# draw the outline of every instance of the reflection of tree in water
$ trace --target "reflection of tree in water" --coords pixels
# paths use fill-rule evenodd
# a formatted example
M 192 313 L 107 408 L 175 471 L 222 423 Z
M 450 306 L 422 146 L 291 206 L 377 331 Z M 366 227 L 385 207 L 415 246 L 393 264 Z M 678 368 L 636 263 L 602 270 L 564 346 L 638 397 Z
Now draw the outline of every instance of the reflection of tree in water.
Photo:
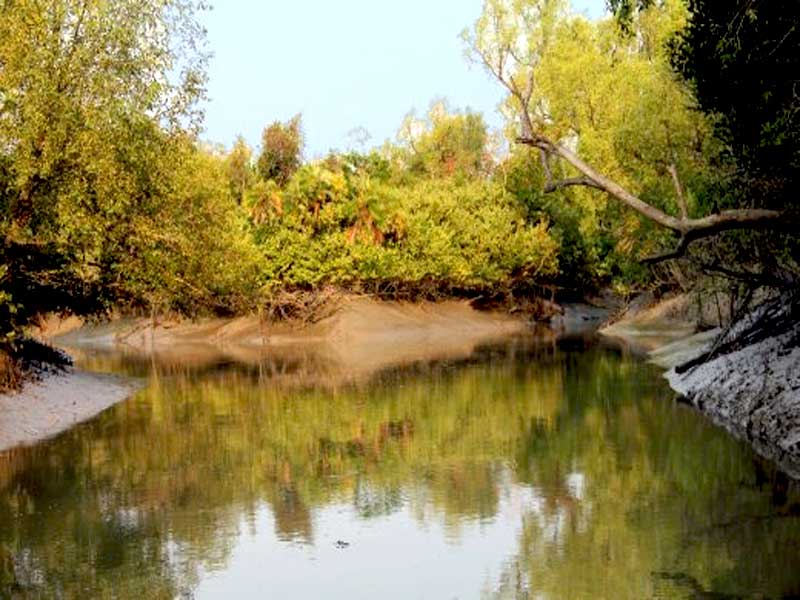
M 515 414 L 544 420 L 557 405 L 558 372 L 546 370 L 542 378 L 512 376 L 513 360 L 452 371 L 452 365 L 413 373 L 393 372 L 371 387 L 297 391 L 258 387 L 248 372 L 232 371 L 205 377 L 172 371 L 135 399 L 42 447 L 17 452 L 13 465 L 0 462 L 0 506 L 13 507 L 0 516 L 0 545 L 8 557 L 36 556 L 39 579 L 33 589 L 55 589 L 70 579 L 64 574 L 75 571 L 74 586 L 84 585 L 83 578 L 94 581 L 96 596 L 125 579 L 128 591 L 149 581 L 159 583 L 167 595 L 191 585 L 197 569 L 223 565 L 238 534 L 243 515 L 251 515 L 263 501 L 271 507 L 278 536 L 287 540 L 313 542 L 313 509 L 331 502 L 349 502 L 365 517 L 399 511 L 409 500 L 408 487 L 426 491 L 412 494 L 434 508 L 434 515 L 451 514 L 456 529 L 460 515 L 492 515 L 496 509 L 497 484 L 491 462 L 508 451 L 518 434 L 504 422 Z M 9 590 L 14 580 L 13 570 L 5 569 L 1 589 Z M 503 396 L 498 406 L 483 406 L 494 390 Z M 64 544 L 70 551 L 62 559 Z
M 508 562 L 496 588 L 484 595 L 499 598 L 558 597 L 581 598 L 729 598 L 747 596 L 757 591 L 767 597 L 793 596 L 800 591 L 800 490 L 789 485 L 785 477 L 743 451 L 742 446 L 707 425 L 692 411 L 668 402 L 643 404 L 624 379 L 631 375 L 623 369 L 604 369 L 602 361 L 594 364 L 595 396 L 589 402 L 580 381 L 586 381 L 585 362 L 577 362 L 574 375 L 566 378 L 564 404 L 570 408 L 560 413 L 555 428 L 539 430 L 526 444 L 528 451 L 519 461 L 517 476 L 542 494 L 527 505 L 516 558 Z
M 301 541 L 313 544 L 313 532 L 311 512 L 305 504 L 295 488 L 289 484 L 280 487 L 270 495 L 269 501 L 274 517 L 277 536 L 281 541 Z
M 387 488 L 374 486 L 367 480 L 359 478 L 353 493 L 353 504 L 360 518 L 369 519 L 386 516 L 402 509 L 407 499 L 402 487 Z
M 526 593 L 577 597 L 594 588 L 623 599 L 654 590 L 653 572 L 684 572 L 710 591 L 773 581 L 777 591 L 797 584 L 797 559 L 787 555 L 775 579 L 768 544 L 789 543 L 797 528 L 790 518 L 780 527 L 761 520 L 731 535 L 710 527 L 748 514 L 771 515 L 768 471 L 757 481 L 747 453 L 689 412 L 662 401 L 662 387 L 649 369 L 605 352 L 563 353 L 517 348 L 484 352 L 491 359 L 389 372 L 369 385 L 304 390 L 259 386 L 251 375 L 237 370 L 161 377 L 140 396 L 48 444 L 7 454 L 0 463 L 0 596 L 23 584 L 30 594 L 61 589 L 65 596 L 88 587 L 90 595 L 140 596 L 145 588 L 170 597 L 195 587 L 200 572 L 225 567 L 243 525 L 266 503 L 270 508 L 279 540 L 314 544 L 314 510 L 334 503 L 351 505 L 361 518 L 377 518 L 405 509 L 422 522 L 443 523 L 448 537 L 457 542 L 466 523 L 495 518 L 503 498 L 513 491 L 523 520 L 517 554 L 489 591 L 501 597 L 524 597 Z M 766 557 L 742 564 L 755 551 Z M 795 502 L 790 489 L 783 511 Z

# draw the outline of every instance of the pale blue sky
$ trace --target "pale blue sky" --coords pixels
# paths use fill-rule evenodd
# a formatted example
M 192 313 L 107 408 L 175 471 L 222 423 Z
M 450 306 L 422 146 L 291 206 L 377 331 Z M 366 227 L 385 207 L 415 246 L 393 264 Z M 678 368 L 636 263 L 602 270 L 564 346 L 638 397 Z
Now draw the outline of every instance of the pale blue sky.
M 214 9 L 204 17 L 214 57 L 211 61 L 205 139 L 229 146 L 240 132 L 254 147 L 258 145 L 263 127 L 276 119 L 285 120 L 299 112 L 303 114 L 307 158 L 323 155 L 331 148 L 344 149 L 349 145 L 348 133 L 361 126 L 371 134 L 370 147 L 393 137 L 404 116 L 412 109 L 424 114 L 432 100 L 444 96 L 452 106 L 482 111 L 492 126 L 501 125 L 496 109 L 503 92 L 481 69 L 466 62 L 459 33 L 479 17 L 483 0 L 216 0 Z M 593 17 L 602 14 L 605 0 L 573 0 L 574 8 Z

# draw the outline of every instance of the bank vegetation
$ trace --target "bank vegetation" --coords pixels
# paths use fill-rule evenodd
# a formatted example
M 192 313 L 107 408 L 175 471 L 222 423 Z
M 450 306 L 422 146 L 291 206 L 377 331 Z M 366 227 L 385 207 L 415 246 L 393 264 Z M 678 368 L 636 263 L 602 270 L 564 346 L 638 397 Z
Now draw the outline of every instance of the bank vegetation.
M 100 318 L 114 311 L 140 314 L 297 316 L 332 289 L 405 299 L 459 297 L 542 310 L 538 300 L 582 297 L 609 286 L 625 296 L 641 290 L 711 289 L 725 293 L 736 313 L 744 311 L 758 288 L 792 289 L 798 278 L 796 196 L 800 150 L 800 111 L 795 90 L 800 42 L 797 3 L 741 0 L 720 5 L 709 0 L 612 0 L 607 17 L 594 21 L 574 13 L 564 0 L 486 0 L 481 18 L 463 34 L 467 53 L 507 90 L 505 131 L 491 131 L 481 114 L 434 100 L 425 114 L 411 113 L 397 128 L 397 137 L 370 151 L 332 151 L 322 159 L 305 157 L 302 116 L 266 124 L 257 150 L 239 138 L 230 149 L 200 140 L 208 49 L 198 15 L 204 4 L 193 0 L 52 0 L 0 0 L 0 387 L 17 383 L 24 328 L 52 311 Z

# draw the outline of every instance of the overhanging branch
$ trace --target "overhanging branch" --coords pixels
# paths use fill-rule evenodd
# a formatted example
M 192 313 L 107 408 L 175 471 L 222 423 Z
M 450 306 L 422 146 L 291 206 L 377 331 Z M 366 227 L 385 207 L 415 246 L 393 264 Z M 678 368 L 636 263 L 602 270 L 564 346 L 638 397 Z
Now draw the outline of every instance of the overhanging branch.
M 596 187 L 594 183 L 587 177 L 581 177 L 567 178 L 560 180 L 554 179 L 550 165 L 548 152 L 544 149 L 540 149 L 540 154 L 542 165 L 545 175 L 544 193 L 551 193 L 564 188 L 574 186 Z
M 683 257 L 687 251 L 692 240 L 686 236 L 682 236 L 674 250 L 661 254 L 648 257 L 641 260 L 641 263 L 647 265 L 654 265 L 669 260 L 677 259 Z
M 577 177 L 551 181 L 546 184 L 544 188 L 544 193 L 551 193 L 564 188 L 576 186 L 591 187 L 597 189 L 602 189 L 590 179 L 584 176 L 580 177 Z
M 784 212 L 764 209 L 747 209 L 729 210 L 695 219 L 690 218 L 685 193 L 674 162 L 668 169 L 673 181 L 680 216 L 674 216 L 647 202 L 630 192 L 617 182 L 599 172 L 564 145 L 553 141 L 542 135 L 530 108 L 535 88 L 535 61 L 521 60 L 509 43 L 490 50 L 475 42 L 473 50 L 487 69 L 509 92 L 514 100 L 519 104 L 522 135 L 517 138 L 517 142 L 540 150 L 546 179 L 544 192 L 551 192 L 568 187 L 581 186 L 601 190 L 643 217 L 677 234 L 680 240 L 674 251 L 644 260 L 647 264 L 682 257 L 693 241 L 730 230 L 764 228 L 787 229 L 799 225 L 796 218 L 789 219 Z M 558 180 L 553 179 L 549 161 L 554 155 L 569 164 L 578 172 L 579 176 Z M 494 17 L 494 27 L 499 33 L 503 28 L 500 12 L 495 10 L 488 13 Z M 518 72 L 512 72 L 508 62 L 514 63 Z M 523 90 L 518 83 L 526 84 Z
M 679 198 L 681 218 L 677 218 L 642 200 L 614 181 L 603 175 L 567 148 L 540 135 L 529 135 L 526 131 L 524 136 L 517 138 L 517 142 L 539 149 L 542 153 L 546 179 L 545 191 L 550 192 L 570 186 L 582 186 L 601 190 L 644 217 L 680 235 L 680 240 L 674 251 L 645 259 L 644 263 L 651 264 L 684 256 L 690 244 L 694 241 L 726 231 L 741 229 L 758 229 L 763 228 L 786 229 L 798 223 L 790 219 L 781 211 L 762 209 L 740 209 L 723 211 L 697 219 L 688 218 L 683 189 L 677 177 L 677 171 L 673 176 Z M 575 168 L 582 175 L 575 177 L 553 182 L 549 162 L 549 156 L 557 156 Z

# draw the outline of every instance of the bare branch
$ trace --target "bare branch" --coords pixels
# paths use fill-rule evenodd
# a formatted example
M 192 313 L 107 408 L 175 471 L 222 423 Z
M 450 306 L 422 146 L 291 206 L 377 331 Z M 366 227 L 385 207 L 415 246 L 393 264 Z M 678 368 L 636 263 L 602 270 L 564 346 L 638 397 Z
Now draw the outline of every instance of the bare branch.
M 497 53 L 497 67 L 495 68 L 494 66 L 483 52 L 478 52 L 484 65 L 503 85 L 507 87 L 505 79 L 505 69 L 506 57 L 502 48 Z
M 545 179 L 546 185 L 549 185 L 553 178 L 552 172 L 549 161 L 549 155 L 544 149 L 540 149 L 540 157 L 542 165 L 545 175 Z
M 676 196 L 680 212 L 680 217 L 683 221 L 688 219 L 688 209 L 684 189 L 679 177 L 675 164 L 670 164 L 667 169 L 672 178 L 676 193 Z
M 508 52 L 511 57 L 515 60 L 517 64 L 521 66 L 523 65 L 530 66 L 527 62 L 522 60 L 516 53 L 513 48 L 513 44 L 509 44 L 508 48 Z
M 529 105 L 532 98 L 535 87 L 535 81 L 532 75 L 529 78 L 527 87 L 525 92 L 526 102 Z
M 522 105 L 523 113 L 527 114 L 528 105 L 526 102 L 524 94 L 520 89 L 513 75 L 509 75 L 509 80 L 512 86 L 512 92 L 515 97 L 519 100 Z
M 498 73 L 501 80 L 504 76 L 505 64 L 506 58 L 504 54 L 500 53 L 498 57 Z
M 791 277 L 783 277 L 776 273 L 747 271 L 749 270 L 737 271 L 728 268 L 720 264 L 719 259 L 712 262 L 707 262 L 701 261 L 699 266 L 703 273 L 714 275 L 721 275 L 731 280 L 748 284 L 748 286 L 760 286 L 776 288 L 791 288 L 795 287 L 796 283 Z
M 667 228 L 680 233 L 685 233 L 682 221 L 643 201 L 625 189 L 621 185 L 599 173 L 570 150 L 561 144 L 554 143 L 541 136 L 531 138 L 518 138 L 521 143 L 547 149 L 551 154 L 555 154 L 570 164 L 586 177 L 594 183 L 597 188 L 616 198 L 643 216 Z
M 545 193 L 551 193 L 567 187 L 574 187 L 579 186 L 584 187 L 588 187 L 597 189 L 601 189 L 598 185 L 587 177 L 583 176 L 552 181 L 545 185 L 544 190 Z
M 685 220 L 682 229 L 687 235 L 691 234 L 696 239 L 735 229 L 754 229 L 771 228 L 781 230 L 786 230 L 797 226 L 797 221 L 782 211 L 763 209 L 738 209 L 736 210 L 726 210 L 702 218 Z M 697 233 L 702 232 L 702 237 Z
M 680 219 L 672 216 L 654 206 L 643 201 L 614 181 L 599 173 L 570 150 L 562 145 L 554 143 L 542 136 L 535 135 L 518 138 L 517 142 L 541 149 L 551 155 L 555 154 L 570 164 L 582 174 L 585 179 L 581 180 L 575 179 L 573 185 L 582 185 L 602 190 L 646 218 L 681 235 L 685 239 L 671 255 L 681 250 L 681 256 L 691 242 L 702 237 L 708 237 L 724 231 L 736 229 L 752 229 L 768 227 L 785 228 L 790 225 L 784 212 L 765 209 L 749 209 L 729 210 L 696 219 Z
M 647 257 L 641 260 L 641 264 L 654 265 L 666 261 L 681 258 L 685 255 L 692 240 L 686 236 L 682 236 L 679 242 L 675 249 L 669 252 L 653 256 Z
M 581 177 L 567 178 L 560 180 L 554 179 L 551 167 L 549 161 L 549 155 L 546 150 L 540 148 L 540 157 L 545 176 L 544 192 L 548 194 L 567 187 L 577 186 L 592 187 L 597 188 L 596 184 L 586 177 Z

